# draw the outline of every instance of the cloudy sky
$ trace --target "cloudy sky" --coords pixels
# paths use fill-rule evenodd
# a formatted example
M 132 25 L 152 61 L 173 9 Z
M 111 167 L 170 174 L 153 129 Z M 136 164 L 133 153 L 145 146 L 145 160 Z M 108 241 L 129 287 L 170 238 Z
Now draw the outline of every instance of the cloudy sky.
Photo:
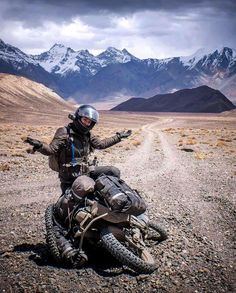
M 140 58 L 161 58 L 190 55 L 200 48 L 219 48 L 223 46 L 228 46 L 236 49 L 236 0 L 113 0 L 9 0 L 0 0 L 0 38 L 5 42 L 15 46 L 27 53 L 36 54 L 46 51 L 56 43 L 61 43 L 75 50 L 87 49 L 95 55 L 103 51 L 110 46 L 120 49 L 126 48 L 132 54 Z

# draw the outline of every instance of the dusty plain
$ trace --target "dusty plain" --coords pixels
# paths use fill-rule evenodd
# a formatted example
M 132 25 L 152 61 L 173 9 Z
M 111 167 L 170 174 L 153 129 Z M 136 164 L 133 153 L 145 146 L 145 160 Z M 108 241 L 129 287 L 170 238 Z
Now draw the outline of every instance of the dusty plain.
M 33 155 L 27 153 L 28 146 L 22 142 L 23 137 L 30 136 L 49 143 L 57 127 L 65 125 L 69 122 L 66 112 L 46 114 L 23 111 L 0 114 L 0 226 L 1 230 L 0 259 L 0 292 L 159 292 L 210 292 L 236 292 L 235 253 L 235 238 L 236 216 L 235 202 L 236 186 L 236 112 L 215 115 L 171 114 L 149 113 L 101 112 L 101 121 L 93 131 L 101 137 L 111 136 L 119 130 L 132 129 L 134 134 L 128 139 L 104 151 L 95 151 L 92 156 L 97 156 L 101 165 L 114 165 L 120 168 L 122 175 L 129 185 L 139 190 L 147 201 L 149 217 L 162 225 L 169 232 L 169 239 L 152 249 L 158 264 L 158 270 L 150 275 L 138 275 L 123 267 L 105 253 L 95 250 L 91 252 L 89 263 L 79 270 L 55 266 L 50 258 L 45 242 L 44 211 L 49 204 L 55 202 L 60 194 L 59 181 L 56 173 L 49 169 L 47 158 L 37 153 Z

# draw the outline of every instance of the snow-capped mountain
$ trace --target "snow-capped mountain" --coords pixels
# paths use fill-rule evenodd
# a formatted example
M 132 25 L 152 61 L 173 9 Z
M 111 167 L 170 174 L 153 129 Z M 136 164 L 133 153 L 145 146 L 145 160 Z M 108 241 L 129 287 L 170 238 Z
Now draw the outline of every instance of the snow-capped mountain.
M 59 92 L 59 90 L 53 76 L 43 69 L 38 62 L 31 57 L 31 56 L 24 53 L 16 47 L 6 44 L 0 39 L 0 73 L 8 73 L 23 76 L 35 81 L 42 83 L 47 86 Z
M 137 58 L 131 54 L 125 49 L 121 50 L 123 51 L 117 49 L 113 47 L 108 47 L 106 51 L 103 52 L 97 56 L 98 60 L 99 60 L 102 67 L 106 66 L 110 64 L 121 63 L 125 63 L 129 62 L 133 60 L 138 60 L 138 58 Z
M 19 67 L 17 68 L 21 69 L 21 65 L 22 66 L 27 66 L 30 64 L 37 66 L 38 64 L 38 62 L 33 60 L 33 58 L 32 58 L 17 48 L 5 43 L 0 39 L 0 59 L 8 63 L 11 63 L 16 66 L 16 70 L 18 65 Z
M 94 75 L 101 66 L 97 59 L 91 54 L 90 54 L 88 50 L 84 50 L 76 51 L 61 44 L 55 44 L 50 50 L 39 55 L 35 56 L 31 55 L 32 58 L 41 65 L 44 69 L 50 73 L 60 74 L 63 75 L 70 74 L 73 72 L 80 72 L 82 69 L 90 75 Z
M 190 56 L 161 59 L 147 58 L 149 59 L 140 59 L 129 53 L 126 49 L 120 50 L 110 47 L 99 55 L 95 56 L 87 50 L 82 50 L 76 51 L 61 44 L 55 44 L 50 50 L 39 55 L 27 55 L 17 48 L 7 44 L 0 40 L 0 72 L 11 73 L 24 76 L 47 85 L 66 98 L 72 97 L 79 101 L 85 101 L 89 102 L 114 96 L 124 95 L 149 97 L 153 95 L 171 92 L 185 88 L 191 88 L 203 85 L 207 85 L 220 90 L 232 101 L 236 102 L 236 51 L 226 47 L 209 52 L 204 49 L 199 49 L 196 53 Z
M 55 44 L 50 50 L 39 55 L 33 56 L 32 54 L 31 57 L 34 61 L 39 63 L 44 69 L 50 73 L 52 73 L 64 75 L 82 71 L 90 75 L 95 75 L 101 68 L 106 66 L 110 64 L 121 63 L 125 63 L 138 58 L 132 56 L 125 48 L 121 51 L 115 48 L 111 47 L 97 56 L 92 55 L 88 50 L 84 50 L 76 51 L 61 44 Z
M 183 64 L 185 66 L 189 69 L 197 68 L 201 70 L 205 73 L 209 73 L 213 74 L 216 73 L 220 70 L 224 70 L 226 71 L 225 73 L 229 75 L 232 73 L 235 73 L 236 63 L 236 51 L 230 48 L 224 47 L 223 48 L 215 50 L 214 52 L 210 52 L 203 49 L 198 50 L 196 53 L 191 56 L 185 57 L 180 57 L 180 60 Z

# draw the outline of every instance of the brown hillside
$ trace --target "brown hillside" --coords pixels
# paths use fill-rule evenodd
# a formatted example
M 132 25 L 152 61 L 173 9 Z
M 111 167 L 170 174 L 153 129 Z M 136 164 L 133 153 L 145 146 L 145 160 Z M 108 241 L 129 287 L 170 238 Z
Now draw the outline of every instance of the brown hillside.
M 23 117 L 33 114 L 39 114 L 44 116 L 58 114 L 64 111 L 70 111 L 74 109 L 73 106 L 64 100 L 58 95 L 50 89 L 43 85 L 39 83 L 30 80 L 26 78 L 13 75 L 5 74 L 0 73 L 0 78 L 0 121 L 11 121 L 12 116 L 16 119 L 16 115 L 11 114 L 18 113 L 17 117 L 17 121 L 21 121 Z

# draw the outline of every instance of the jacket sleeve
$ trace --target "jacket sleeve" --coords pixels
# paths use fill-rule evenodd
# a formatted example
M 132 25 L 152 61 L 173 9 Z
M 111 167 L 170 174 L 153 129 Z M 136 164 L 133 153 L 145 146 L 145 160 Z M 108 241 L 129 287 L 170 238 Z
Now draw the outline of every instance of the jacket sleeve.
M 68 138 L 67 131 L 65 127 L 64 127 L 57 129 L 57 130 L 50 144 L 43 143 L 42 147 L 39 149 L 37 151 L 44 155 L 50 156 L 51 155 L 56 153 L 62 148 L 65 146 L 66 146 L 67 138 Z
M 114 145 L 120 142 L 121 140 L 118 135 L 113 136 L 113 137 L 102 139 L 102 140 L 98 137 L 92 134 L 91 135 L 90 140 L 92 148 L 97 149 L 105 149 Z

